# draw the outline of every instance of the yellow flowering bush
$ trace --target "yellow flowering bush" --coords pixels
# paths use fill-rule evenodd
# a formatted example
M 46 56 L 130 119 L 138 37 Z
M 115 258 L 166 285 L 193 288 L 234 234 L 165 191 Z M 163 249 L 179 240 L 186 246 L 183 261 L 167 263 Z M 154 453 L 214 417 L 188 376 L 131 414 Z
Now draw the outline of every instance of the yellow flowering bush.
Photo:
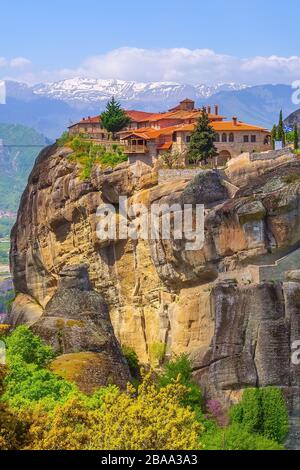
M 116 389 L 110 393 L 104 395 L 100 406 L 96 409 L 89 407 L 88 401 L 79 397 L 72 398 L 63 405 L 59 406 L 51 413 L 45 415 L 41 410 L 39 416 L 35 416 L 34 423 L 30 428 L 29 435 L 32 444 L 30 448 L 36 449 L 49 450 L 63 449 L 68 450 L 84 449 L 93 450 L 190 450 L 201 449 L 199 436 L 203 430 L 202 425 L 197 421 L 193 411 L 180 405 L 183 397 L 186 393 L 186 387 L 177 382 L 160 389 L 152 382 L 150 373 L 144 379 L 137 392 L 130 384 L 126 393 Z
M 0 337 L 6 335 L 10 328 L 10 325 L 2 324 L 0 324 Z

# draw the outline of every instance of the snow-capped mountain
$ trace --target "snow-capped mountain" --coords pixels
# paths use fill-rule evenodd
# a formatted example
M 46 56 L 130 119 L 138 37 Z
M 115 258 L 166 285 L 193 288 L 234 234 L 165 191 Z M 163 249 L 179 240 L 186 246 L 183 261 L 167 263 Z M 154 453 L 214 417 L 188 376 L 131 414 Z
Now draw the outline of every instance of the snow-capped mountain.
M 64 101 L 70 104 L 91 104 L 97 102 L 105 102 L 113 96 L 122 102 L 131 101 L 153 102 L 158 101 L 175 101 L 188 97 L 192 99 L 206 99 L 219 91 L 225 91 L 240 90 L 248 87 L 247 86 L 233 83 L 225 84 L 221 83 L 213 86 L 201 85 L 196 86 L 181 84 L 173 82 L 156 82 L 148 83 L 118 80 L 107 80 L 83 78 L 74 78 L 52 83 L 43 83 L 33 87 L 33 91 L 36 95 L 59 100 Z
M 249 86 L 244 84 L 237 84 L 233 82 L 229 83 L 217 83 L 219 84 L 208 86 L 210 85 L 199 85 L 194 88 L 196 88 L 197 98 L 204 98 L 208 99 L 209 98 L 213 95 L 219 92 L 224 91 L 238 91 L 243 90 L 247 88 L 249 88 Z
M 164 82 L 142 83 L 134 81 L 110 80 L 75 78 L 52 83 L 44 83 L 33 86 L 15 82 L 6 81 L 6 105 L 0 105 L 0 122 L 5 123 L 21 124 L 35 129 L 52 139 L 56 138 L 65 130 L 68 125 L 81 119 L 85 116 L 91 116 L 101 113 L 105 108 L 106 102 L 114 95 L 124 109 L 138 109 L 151 112 L 159 112 L 167 110 L 177 105 L 180 100 L 187 98 L 195 99 L 197 107 L 218 104 L 220 113 L 230 119 L 234 114 L 246 122 L 254 123 L 270 128 L 278 121 L 278 113 L 281 108 L 285 117 L 298 108 L 290 99 L 291 89 L 289 85 L 264 85 L 248 87 L 244 85 L 232 83 L 221 83 L 213 85 L 190 85 L 171 82 Z

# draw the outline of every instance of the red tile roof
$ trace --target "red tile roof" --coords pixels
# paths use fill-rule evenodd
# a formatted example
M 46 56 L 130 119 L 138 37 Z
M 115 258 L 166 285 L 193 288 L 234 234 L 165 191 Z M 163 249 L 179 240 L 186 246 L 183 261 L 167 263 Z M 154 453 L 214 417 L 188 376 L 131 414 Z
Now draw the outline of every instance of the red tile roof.
M 131 110 L 127 110 L 125 111 L 127 115 L 128 116 L 135 122 L 142 122 L 150 120 L 148 119 L 154 114 L 142 111 Z
M 168 142 L 164 143 L 158 147 L 157 146 L 157 150 L 169 150 L 172 146 L 173 142 Z
M 198 119 L 200 116 L 203 110 L 184 111 L 186 110 L 173 110 L 175 111 L 171 111 L 164 113 L 160 113 L 152 114 L 152 116 L 148 119 L 152 122 L 155 122 L 160 120 L 169 119 L 187 120 L 192 119 Z M 209 119 L 212 120 L 216 119 L 220 119 L 220 120 L 225 118 L 225 116 L 213 114 L 209 114 Z
M 130 131 L 122 135 L 121 139 L 125 140 L 131 136 L 147 140 L 152 140 L 164 135 L 171 135 L 175 132 L 191 132 L 195 129 L 195 124 L 185 124 L 181 125 L 171 126 L 160 129 L 146 128 Z M 216 121 L 211 123 L 211 125 L 216 132 L 237 132 L 241 131 L 256 132 L 261 132 L 268 133 L 269 131 L 265 128 L 245 123 L 238 121 L 235 125 L 233 121 L 222 121 L 218 122 Z
M 145 122 L 149 121 L 149 118 L 154 114 L 142 111 L 131 110 L 127 110 L 125 111 L 127 115 L 128 116 L 129 116 L 133 122 Z M 78 124 L 88 124 L 99 123 L 100 119 L 100 115 L 98 116 L 90 117 L 83 118 L 77 123 L 72 124 L 70 127 L 72 127 Z
M 96 117 L 92 117 L 82 118 L 79 122 L 72 124 L 72 125 L 68 127 L 71 128 L 79 124 L 84 124 L 99 123 L 100 121 L 100 116 L 94 116 Z

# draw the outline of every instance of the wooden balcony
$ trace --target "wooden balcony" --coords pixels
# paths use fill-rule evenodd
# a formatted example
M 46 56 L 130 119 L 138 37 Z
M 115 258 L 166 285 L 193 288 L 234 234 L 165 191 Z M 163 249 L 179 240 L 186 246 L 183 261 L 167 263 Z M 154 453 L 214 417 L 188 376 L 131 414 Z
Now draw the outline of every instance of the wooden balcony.
M 148 153 L 149 150 L 148 149 L 146 144 L 145 143 L 143 144 L 125 143 L 123 147 L 121 144 L 122 150 L 123 148 L 124 153 L 129 154 L 143 154 Z
M 135 140 L 130 141 L 118 140 L 101 139 L 101 135 L 95 133 L 94 135 L 88 134 L 84 135 L 83 138 L 85 141 L 92 142 L 96 144 L 101 145 L 107 149 L 111 149 L 113 146 L 117 146 L 121 148 L 125 154 L 143 154 L 148 153 L 147 143 L 140 140 L 138 142 Z

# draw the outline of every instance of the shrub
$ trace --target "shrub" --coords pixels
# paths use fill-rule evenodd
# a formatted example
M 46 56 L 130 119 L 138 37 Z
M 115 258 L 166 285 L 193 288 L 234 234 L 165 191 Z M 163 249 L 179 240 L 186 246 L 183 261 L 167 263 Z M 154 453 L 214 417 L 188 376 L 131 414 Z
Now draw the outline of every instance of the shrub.
M 206 413 L 207 411 L 206 417 L 207 419 L 212 420 L 220 426 L 223 427 L 227 425 L 228 423 L 228 417 L 227 413 L 223 408 L 221 404 L 218 400 L 209 400 L 206 404 Z
M 27 364 L 22 361 L 15 360 L 14 363 L 9 365 L 9 370 L 5 382 L 6 386 L 6 390 L 2 398 L 7 401 L 12 408 L 25 407 L 29 407 L 37 403 L 42 402 L 47 409 L 51 408 L 59 402 L 63 402 L 67 399 L 69 395 L 76 392 L 76 387 L 48 370 L 40 367 L 34 364 Z
M 38 366 L 44 366 L 54 358 L 54 353 L 51 347 L 47 346 L 39 337 L 34 335 L 27 326 L 19 326 L 14 332 L 5 339 L 5 341 L 7 348 L 7 359 L 9 364 L 13 364 L 15 362 L 19 363 L 20 360 L 28 364 L 34 364 Z
M 10 410 L 6 404 L 0 401 L 0 450 L 14 450 L 19 449 L 24 442 L 27 432 L 28 424 L 25 420 L 21 420 L 17 418 L 14 413 Z M 6 371 L 4 366 L 0 366 L 0 400 L 2 399 L 2 395 L 4 388 L 4 379 Z
M 71 137 L 68 131 L 65 131 L 57 141 L 57 145 L 61 147 L 62 147 L 67 144 L 71 141 Z
M 105 146 L 96 144 L 92 142 L 85 140 L 80 136 L 76 136 L 69 144 L 73 151 L 73 154 L 69 155 L 69 159 L 78 163 L 81 167 L 81 173 L 80 177 L 82 180 L 86 180 L 90 179 L 91 174 L 94 164 L 97 164 L 103 167 L 109 166 L 113 167 L 128 160 L 128 157 L 124 153 L 122 148 L 117 144 L 112 145 L 108 151 Z
M 257 389 L 249 389 L 245 390 L 241 403 L 233 407 L 230 412 L 231 419 L 232 423 L 239 424 L 248 432 L 260 434 L 266 438 L 273 439 L 280 443 L 282 443 L 288 432 L 288 413 L 286 404 L 281 389 L 272 387 Z
M 241 404 L 237 406 L 237 411 L 233 407 L 232 418 L 233 422 L 237 422 L 242 425 L 249 433 L 258 433 L 262 431 L 262 427 L 263 421 L 262 413 L 261 398 L 260 389 L 246 389 L 244 392 Z
M 250 434 L 242 425 L 234 424 L 226 428 L 216 428 L 202 435 L 201 440 L 205 450 L 224 450 L 228 451 L 256 450 L 284 450 L 284 447 L 278 443 L 257 434 Z
M 183 398 L 182 403 L 185 406 L 189 406 L 195 411 L 200 414 L 202 420 L 203 416 L 201 410 L 203 404 L 203 400 L 201 390 L 198 385 L 194 381 L 192 375 L 192 369 L 190 361 L 187 355 L 184 354 L 177 357 L 165 365 L 163 372 L 158 381 L 160 387 L 165 387 L 177 381 L 181 384 L 186 387 L 187 392 Z
M 51 347 L 45 345 L 41 339 L 33 334 L 26 326 L 20 326 L 4 340 L 7 347 L 7 356 L 8 372 L 5 379 L 6 388 L 3 399 L 9 403 L 12 408 L 25 407 L 29 407 L 37 403 L 42 401 L 47 408 L 53 407 L 57 402 L 66 400 L 69 395 L 76 392 L 76 387 L 48 370 L 44 367 L 54 358 L 54 353 Z
M 9 330 L 10 329 L 10 325 L 4 324 L 0 324 L 0 337 L 3 336 L 5 336 Z
M 138 357 L 136 353 L 132 348 L 125 346 L 123 346 L 122 351 L 124 356 L 126 360 L 131 373 L 132 377 L 136 377 L 135 378 L 139 376 L 139 362 Z
M 181 399 L 185 392 L 185 387 L 178 383 L 159 389 L 148 374 L 144 379 L 137 392 L 133 387 L 129 386 L 127 392 L 116 391 L 103 395 L 101 406 L 95 410 L 88 409 L 83 399 L 74 397 L 48 414 L 42 413 L 36 420 L 35 425 L 28 431 L 32 443 L 30 448 L 46 450 L 74 450 L 78 449 L 101 450 L 191 450 L 200 448 L 199 437 L 204 428 L 195 420 L 195 415 L 191 410 L 183 408 L 180 404 Z
M 276 440 L 278 442 L 283 442 L 288 432 L 289 425 L 288 424 L 288 413 L 287 408 L 283 394 L 281 390 L 277 388 L 269 388 L 261 389 L 262 403 L 263 425 L 263 435 L 268 438 Z

